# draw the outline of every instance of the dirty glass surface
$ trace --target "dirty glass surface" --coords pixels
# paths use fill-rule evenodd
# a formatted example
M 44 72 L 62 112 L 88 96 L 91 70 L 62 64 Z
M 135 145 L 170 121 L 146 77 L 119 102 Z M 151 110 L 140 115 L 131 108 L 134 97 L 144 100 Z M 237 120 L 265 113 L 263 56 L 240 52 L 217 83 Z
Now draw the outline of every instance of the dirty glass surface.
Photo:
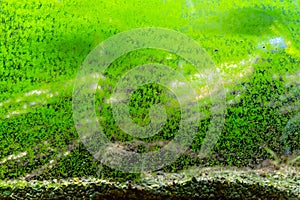
M 128 182 L 138 187 L 145 187 L 144 182 L 151 185 L 150 193 L 156 187 L 160 188 L 169 181 L 185 180 L 194 184 L 211 179 L 231 181 L 230 177 L 237 175 L 242 183 L 276 188 L 267 194 L 278 198 L 280 190 L 299 198 L 300 134 L 300 64 L 300 12 L 298 0 L 282 1 L 241 1 L 151 0 L 111 1 L 85 0 L 76 1 L 66 0 L 0 0 L 0 167 L 0 197 L 33 194 L 22 187 L 28 184 L 55 184 L 61 187 L 60 181 L 83 182 L 87 184 L 102 180 L 122 183 L 117 190 L 130 189 Z M 202 188 L 199 196 L 223 194 L 219 186 L 213 192 Z M 183 192 L 188 197 L 196 194 L 191 187 Z M 103 192 L 102 187 L 84 193 L 95 196 L 95 191 Z M 43 190 L 36 189 L 33 195 L 43 194 Z M 228 189 L 229 193 L 235 195 L 235 191 Z

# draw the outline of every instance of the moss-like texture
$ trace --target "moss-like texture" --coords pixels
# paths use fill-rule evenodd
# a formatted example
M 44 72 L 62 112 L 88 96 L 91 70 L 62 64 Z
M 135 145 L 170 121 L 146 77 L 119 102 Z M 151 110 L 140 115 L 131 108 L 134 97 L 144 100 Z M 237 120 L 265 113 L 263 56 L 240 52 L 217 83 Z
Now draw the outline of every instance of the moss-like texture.
M 133 182 L 129 181 L 121 183 L 92 178 L 77 178 L 65 180 L 37 181 L 29 181 L 19 180 L 3 182 L 0 183 L 0 197 L 10 199 L 20 199 L 32 198 L 43 199 L 135 199 L 224 199 L 300 199 L 299 183 L 300 179 L 299 168 L 290 168 L 290 167 L 275 171 L 264 169 L 251 170 L 216 168 L 194 168 L 176 173 L 169 173 L 157 172 L 154 174 L 144 174 L 142 178 L 137 182 Z
M 241 166 L 254 166 L 267 157 L 257 144 L 266 142 L 268 147 L 278 153 L 282 153 L 284 145 L 288 145 L 292 151 L 299 150 L 299 133 L 290 132 L 286 140 L 279 141 L 285 126 L 298 110 L 285 109 L 290 113 L 279 114 L 277 107 L 268 107 L 269 102 L 292 90 L 284 87 L 287 82 L 300 82 L 297 74 L 299 70 L 299 7 L 288 1 L 245 1 L 237 0 L 233 2 L 219 1 L 195 1 L 192 7 L 185 6 L 186 1 L 124 1 L 112 0 L 108 1 L 88 0 L 75 1 L 71 0 L 0 0 L 0 12 L 2 22 L 0 26 L 0 74 L 0 179 L 12 179 L 31 174 L 37 169 L 46 169 L 44 175 L 33 179 L 46 180 L 73 177 L 92 176 L 97 169 L 91 154 L 81 144 L 73 148 L 71 144 L 78 139 L 72 116 L 72 93 L 77 71 L 84 59 L 95 46 L 110 37 L 124 31 L 142 27 L 162 27 L 178 31 L 197 41 L 211 57 L 222 76 L 225 88 L 229 90 L 226 101 L 233 107 L 228 106 L 225 125 L 218 142 L 212 152 L 217 158 L 207 158 L 204 164 L 208 166 L 222 165 Z M 136 66 L 150 62 L 163 64 L 179 70 L 196 86 L 199 81 L 191 65 L 179 56 L 158 49 L 148 49 L 129 53 L 114 61 L 98 83 L 102 89 L 97 89 L 96 106 L 100 124 L 103 128 L 108 139 L 115 144 L 132 142 L 130 135 L 119 128 L 114 120 L 108 100 L 117 81 L 129 70 Z M 153 85 L 134 92 L 130 102 L 130 112 L 134 121 L 141 126 L 149 122 L 148 108 L 157 103 L 166 103 L 164 96 L 155 96 L 155 92 L 164 91 Z M 151 145 L 172 140 L 177 132 L 180 117 L 178 109 L 169 106 L 167 112 L 169 117 L 163 130 L 154 137 L 144 139 L 139 147 L 137 152 L 144 152 L 148 149 L 159 149 L 162 145 Z M 199 103 L 206 118 L 202 120 L 195 138 L 190 148 L 193 153 L 199 153 L 210 123 L 210 104 Z M 182 157 L 168 169 L 176 170 L 200 163 L 186 157 Z M 269 45 L 269 40 L 280 37 L 287 45 L 286 49 L 276 50 L 276 46 Z M 299 96 L 293 94 L 293 98 L 288 98 L 286 104 L 296 103 Z M 270 62 L 252 62 L 257 56 L 263 57 Z M 272 54 L 263 53 L 265 51 L 277 52 Z M 199 85 L 199 94 L 204 95 Z M 261 45 L 266 45 L 262 53 Z M 119 177 L 124 177 L 118 170 Z M 283 82 L 279 81 L 282 74 Z M 176 101 L 172 106 L 176 107 Z M 50 165 L 54 167 L 49 170 Z
M 178 171 L 191 166 L 241 166 L 255 167 L 262 161 L 268 158 L 267 152 L 261 147 L 261 143 L 281 156 L 287 149 L 299 157 L 300 141 L 299 131 L 290 131 L 299 112 L 300 95 L 299 90 L 300 43 L 299 6 L 292 1 L 280 1 L 268 0 L 255 2 L 242 0 L 222 1 L 195 1 L 194 5 L 189 7 L 185 6 L 186 0 L 173 1 L 139 0 L 126 1 L 112 0 L 107 1 L 89 0 L 0 0 L 0 92 L 0 180 L 0 198 L 31 199 L 196 199 L 299 199 L 299 168 L 271 171 L 265 169 L 244 171 L 229 169 L 194 169 L 187 171 Z M 79 141 L 72 116 L 72 93 L 77 71 L 82 62 L 93 48 L 103 41 L 118 33 L 140 27 L 162 27 L 178 31 L 197 41 L 208 53 L 222 76 L 224 87 L 228 92 L 227 99 L 226 122 L 218 141 L 210 156 L 203 158 L 197 157 L 210 123 L 210 104 L 205 104 L 199 100 L 204 116 L 194 141 L 188 151 L 172 164 L 156 174 L 131 174 L 108 168 L 102 169 L 103 180 L 96 176 L 99 164 Z M 103 126 L 110 141 L 122 148 L 140 153 L 160 148 L 176 134 L 180 118 L 176 102 L 167 108 L 167 112 L 170 116 L 162 132 L 155 137 L 135 142 L 128 133 L 122 132 L 115 123 L 108 100 L 117 81 L 128 71 L 136 66 L 150 62 L 164 64 L 178 70 L 196 86 L 201 80 L 190 64 L 183 58 L 162 50 L 146 49 L 126 54 L 115 60 L 99 81 L 96 100 L 99 123 Z M 130 111 L 136 124 L 143 125 L 149 123 L 150 117 L 147 112 L 152 104 L 168 102 L 164 95 L 155 95 L 169 90 L 153 84 L 140 88 L 133 93 L 130 102 Z M 284 48 L 269 44 L 280 37 L 286 44 Z M 111 182 L 111 178 L 121 182 Z M 75 179 L 84 176 L 89 178 Z M 202 90 L 199 85 L 199 95 Z M 173 174 L 165 172 L 178 172 Z M 25 176 L 27 180 L 20 179 Z

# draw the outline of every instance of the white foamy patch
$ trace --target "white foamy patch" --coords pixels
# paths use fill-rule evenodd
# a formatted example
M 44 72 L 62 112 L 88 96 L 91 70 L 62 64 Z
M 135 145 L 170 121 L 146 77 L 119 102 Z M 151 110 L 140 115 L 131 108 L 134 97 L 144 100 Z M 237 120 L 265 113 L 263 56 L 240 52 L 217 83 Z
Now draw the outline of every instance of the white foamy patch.
M 93 78 L 100 78 L 100 74 L 98 73 L 93 73 L 95 74 L 91 74 L 89 75 Z
M 54 96 L 51 92 L 50 94 L 47 94 L 47 98 L 52 98 Z
M 48 91 L 46 90 L 34 90 L 29 92 L 28 92 L 23 95 L 28 96 L 30 96 L 34 94 L 38 95 L 38 96 L 42 94 L 42 93 L 46 93 Z
M 242 60 L 238 63 L 224 63 L 219 66 L 222 68 L 238 68 L 238 67 L 246 65 L 250 65 L 254 63 L 256 59 L 255 57 L 251 57 L 247 60 L 244 59 Z
M 14 111 L 10 113 L 13 115 L 17 115 L 22 113 L 18 111 Z
M 239 63 L 242 65 L 245 65 L 246 64 L 245 60 L 243 60 Z
M 11 118 L 12 116 L 26 113 L 26 111 L 11 111 L 13 112 L 9 112 L 5 117 L 6 118 Z
M 209 89 L 206 87 L 205 87 L 200 90 L 202 91 L 197 92 L 196 99 L 197 100 L 203 99 L 204 98 L 210 95 Z
M 110 98 L 106 100 L 107 105 L 108 104 L 112 103 L 116 103 L 120 101 L 115 97 L 110 97 Z
M 197 73 L 193 75 L 194 77 L 199 78 L 203 78 L 204 75 L 203 74 L 199 74 Z
M 30 102 L 29 105 L 32 106 L 36 105 L 38 103 L 34 102 Z
M 99 88 L 98 87 L 97 88 L 98 84 L 92 84 L 91 83 L 90 88 L 95 90 L 95 89 Z
M 7 156 L 9 157 L 3 158 L 1 161 L 0 159 L 0 164 L 4 164 L 6 162 L 10 160 L 13 160 L 26 156 L 27 154 L 26 150 L 25 152 L 22 152 L 18 154 L 14 154 Z

